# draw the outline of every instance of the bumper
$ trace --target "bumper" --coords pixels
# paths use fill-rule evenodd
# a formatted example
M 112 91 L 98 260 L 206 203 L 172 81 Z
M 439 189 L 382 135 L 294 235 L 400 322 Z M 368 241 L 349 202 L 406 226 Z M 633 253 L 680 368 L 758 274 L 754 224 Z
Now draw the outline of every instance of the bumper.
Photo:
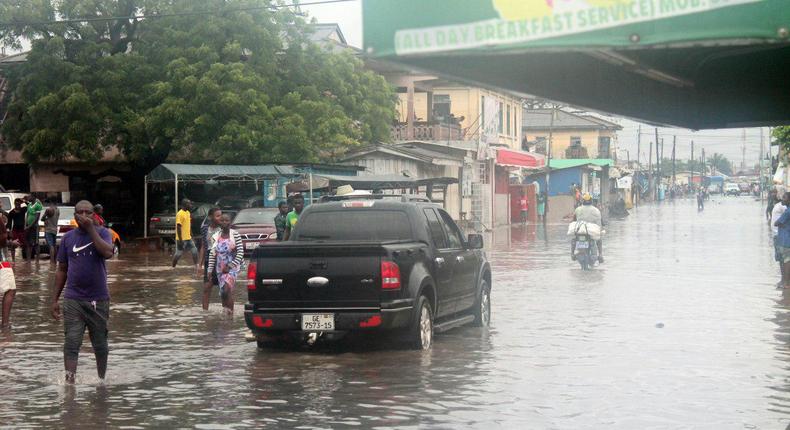
M 250 304 L 245 304 L 245 320 L 247 327 L 257 334 L 284 332 L 302 332 L 302 313 L 315 313 L 334 314 L 335 332 L 391 330 L 407 327 L 411 321 L 413 306 L 412 300 L 404 300 L 391 303 L 383 303 L 380 308 L 351 309 L 341 308 L 323 309 L 319 308 L 287 309 L 256 307 Z

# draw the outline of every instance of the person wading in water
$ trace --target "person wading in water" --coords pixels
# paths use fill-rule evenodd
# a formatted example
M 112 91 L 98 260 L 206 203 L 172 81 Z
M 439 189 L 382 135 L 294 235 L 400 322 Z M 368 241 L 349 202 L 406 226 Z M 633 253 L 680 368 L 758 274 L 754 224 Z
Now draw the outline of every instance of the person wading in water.
M 243 261 L 244 251 L 241 237 L 237 231 L 230 228 L 231 220 L 229 214 L 223 214 L 220 220 L 221 230 L 214 235 L 209 256 L 208 271 L 211 276 L 216 278 L 223 306 L 231 315 L 234 307 L 233 290 Z M 210 292 L 211 281 L 207 281 L 205 286 Z
M 104 379 L 106 373 L 109 349 L 108 344 L 109 294 L 107 282 L 106 260 L 113 257 L 113 248 L 111 235 L 108 229 L 96 225 L 93 216 L 93 205 L 87 201 L 80 201 L 75 207 L 75 218 L 79 228 L 70 231 L 63 236 L 57 256 L 58 268 L 55 277 L 55 286 L 52 301 L 51 316 L 57 320 L 61 318 L 61 306 L 59 300 L 61 293 L 65 289 L 62 312 L 65 336 L 64 347 L 64 365 L 66 373 L 66 382 L 71 384 L 75 382 L 79 353 L 86 327 L 88 329 L 96 360 L 97 372 L 100 379 Z

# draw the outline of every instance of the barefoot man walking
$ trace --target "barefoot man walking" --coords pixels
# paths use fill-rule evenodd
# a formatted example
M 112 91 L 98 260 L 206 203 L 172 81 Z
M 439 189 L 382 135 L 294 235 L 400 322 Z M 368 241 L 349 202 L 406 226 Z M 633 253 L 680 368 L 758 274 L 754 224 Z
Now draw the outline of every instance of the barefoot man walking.
M 60 319 L 61 309 L 59 298 L 64 288 L 63 315 L 65 340 L 64 345 L 64 363 L 66 374 L 66 382 L 73 384 L 75 380 L 79 352 L 86 327 L 94 350 L 99 378 L 104 379 L 106 373 L 108 356 L 107 327 L 109 315 L 109 295 L 107 284 L 106 259 L 113 257 L 113 248 L 110 232 L 105 228 L 95 224 L 93 206 L 89 201 L 80 201 L 75 208 L 75 217 L 78 227 L 64 235 L 57 255 L 58 267 L 56 274 L 51 313 L 55 319 Z

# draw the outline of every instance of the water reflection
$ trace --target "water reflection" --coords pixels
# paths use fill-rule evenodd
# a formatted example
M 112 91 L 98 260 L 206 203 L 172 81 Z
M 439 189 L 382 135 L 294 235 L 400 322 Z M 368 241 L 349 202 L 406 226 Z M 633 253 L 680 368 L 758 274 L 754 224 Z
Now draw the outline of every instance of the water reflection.
M 0 422 L 11 427 L 193 427 L 204 428 L 287 427 L 568 428 L 783 428 L 790 417 L 787 375 L 790 365 L 790 293 L 773 288 L 777 279 L 770 238 L 759 204 L 744 198 L 714 201 L 700 214 L 691 201 L 658 207 L 641 206 L 630 218 L 610 223 L 606 240 L 607 264 L 586 273 L 570 260 L 565 224 L 519 226 L 496 231 L 486 238 L 494 272 L 492 327 L 488 331 L 467 327 L 438 336 L 433 350 L 423 353 L 396 349 L 380 337 L 357 337 L 318 347 L 259 351 L 244 339 L 245 328 L 240 307 L 232 317 L 224 315 L 215 296 L 207 313 L 200 308 L 200 283 L 187 265 L 172 270 L 164 253 L 125 254 L 110 263 L 112 304 L 110 365 L 106 386 L 99 385 L 88 341 L 82 352 L 77 387 L 62 384 L 62 327 L 47 316 L 53 278 L 48 262 L 17 266 L 19 289 L 13 315 L 13 330 L 0 333 L 0 377 L 3 403 Z M 245 291 L 237 288 L 236 302 L 243 303 Z

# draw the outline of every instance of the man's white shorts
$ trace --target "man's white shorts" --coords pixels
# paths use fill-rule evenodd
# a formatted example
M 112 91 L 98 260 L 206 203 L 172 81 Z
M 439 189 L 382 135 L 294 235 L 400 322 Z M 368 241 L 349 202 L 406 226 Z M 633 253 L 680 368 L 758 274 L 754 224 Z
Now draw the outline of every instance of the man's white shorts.
M 16 289 L 14 273 L 10 262 L 0 262 L 0 299 L 7 292 Z

